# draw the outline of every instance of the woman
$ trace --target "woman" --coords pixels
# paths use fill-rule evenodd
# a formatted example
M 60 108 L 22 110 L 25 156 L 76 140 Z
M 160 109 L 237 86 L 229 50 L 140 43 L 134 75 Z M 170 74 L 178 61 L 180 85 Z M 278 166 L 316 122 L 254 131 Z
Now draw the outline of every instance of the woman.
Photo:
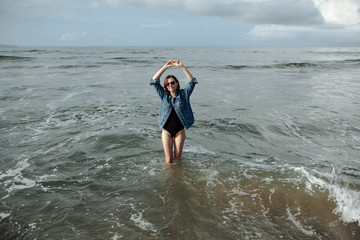
M 152 77 L 150 84 L 154 86 L 161 100 L 159 119 L 158 123 L 162 131 L 162 140 L 166 162 L 168 163 L 172 163 L 174 159 L 180 159 L 185 139 L 185 128 L 188 129 L 194 122 L 194 118 L 190 103 L 190 97 L 197 81 L 180 61 L 176 60 L 170 60 Z M 180 84 L 176 77 L 172 75 L 167 76 L 164 80 L 164 87 L 161 86 L 160 82 L 160 78 L 167 69 L 174 66 L 179 67 L 184 73 L 189 80 L 189 82 L 184 89 L 180 89 Z

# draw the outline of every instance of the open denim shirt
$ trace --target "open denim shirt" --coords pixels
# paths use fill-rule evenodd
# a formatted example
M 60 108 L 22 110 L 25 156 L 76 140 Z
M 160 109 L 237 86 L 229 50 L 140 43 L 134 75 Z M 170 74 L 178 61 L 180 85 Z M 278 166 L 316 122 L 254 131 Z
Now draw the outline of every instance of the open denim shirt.
M 165 94 L 164 89 L 161 85 L 159 80 L 155 80 L 151 79 L 149 84 L 154 86 L 161 100 L 159 117 L 158 122 L 160 128 L 163 128 L 173 108 L 178 116 L 181 122 L 184 126 L 187 129 L 193 125 L 194 121 L 194 117 L 190 103 L 190 97 L 197 82 L 196 78 L 192 78 L 188 83 L 186 87 L 177 92 L 175 97 L 173 99 L 170 94 Z

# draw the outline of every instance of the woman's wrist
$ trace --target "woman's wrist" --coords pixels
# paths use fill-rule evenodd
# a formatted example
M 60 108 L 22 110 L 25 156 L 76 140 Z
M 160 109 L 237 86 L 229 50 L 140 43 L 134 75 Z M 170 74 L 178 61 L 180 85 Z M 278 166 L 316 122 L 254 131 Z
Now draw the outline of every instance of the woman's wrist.
M 167 64 L 162 67 L 162 71 L 166 71 L 169 67 Z

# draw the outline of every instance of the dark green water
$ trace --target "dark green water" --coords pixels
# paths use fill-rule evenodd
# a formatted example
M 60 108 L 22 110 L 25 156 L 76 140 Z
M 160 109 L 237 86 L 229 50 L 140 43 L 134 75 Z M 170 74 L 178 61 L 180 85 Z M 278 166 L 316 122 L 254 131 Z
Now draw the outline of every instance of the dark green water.
M 360 70 L 360 48 L 141 48 L 108 47 L 104 48 L 0 48 L 0 162 L 0 235 L 4 239 L 343 239 L 359 239 L 360 235 L 360 124 Z M 149 84 L 150 77 L 170 58 L 180 59 L 199 81 L 191 100 L 196 120 L 194 126 L 188 130 L 182 160 L 172 165 L 165 164 L 157 121 L 159 102 L 156 92 Z M 176 74 L 184 87 L 186 82 L 182 72 L 172 68 L 169 73 Z

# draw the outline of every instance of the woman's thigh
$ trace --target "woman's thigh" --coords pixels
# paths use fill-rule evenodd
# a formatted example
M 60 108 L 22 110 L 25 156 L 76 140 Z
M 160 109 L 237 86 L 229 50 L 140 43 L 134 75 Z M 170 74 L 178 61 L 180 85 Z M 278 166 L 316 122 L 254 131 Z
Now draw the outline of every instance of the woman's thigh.
M 163 129 L 162 132 L 162 142 L 165 155 L 166 162 L 171 163 L 173 159 L 173 149 L 174 141 L 173 139 L 167 131 Z
M 175 136 L 174 141 L 175 158 L 176 159 L 180 159 L 181 157 L 182 152 L 186 136 L 185 131 L 185 129 L 183 129 Z

